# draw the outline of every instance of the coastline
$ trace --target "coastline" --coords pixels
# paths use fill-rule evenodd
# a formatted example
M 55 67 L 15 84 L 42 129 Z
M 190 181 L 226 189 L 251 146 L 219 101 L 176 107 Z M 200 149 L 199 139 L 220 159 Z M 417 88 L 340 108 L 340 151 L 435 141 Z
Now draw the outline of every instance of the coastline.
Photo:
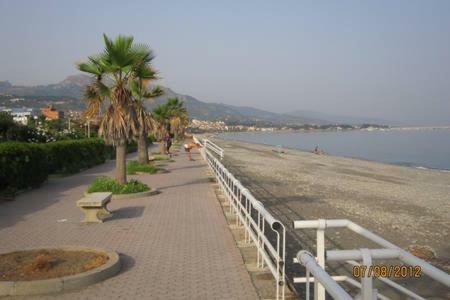
M 278 145 L 274 142 L 267 142 L 259 140 L 249 140 L 233 136 L 233 134 L 249 134 L 252 136 L 261 136 L 273 134 L 273 135 L 287 133 L 287 134 L 294 133 L 302 134 L 339 133 L 368 132 L 364 130 L 346 130 L 344 131 L 293 131 L 257 132 L 230 132 L 210 134 L 204 135 L 210 137 L 229 141 L 233 141 L 265 146 L 276 147 L 282 146 L 282 149 L 288 149 L 305 153 L 313 153 L 312 149 L 306 149 L 305 147 L 282 144 Z M 345 158 L 365 161 L 404 167 L 413 168 L 421 170 L 431 170 L 443 173 L 447 173 L 450 172 L 450 165 L 440 166 L 433 165 L 433 161 L 429 162 L 425 161 L 421 162 L 414 162 L 390 161 L 386 158 L 387 156 L 379 158 L 372 158 L 359 156 L 359 153 L 365 153 L 364 150 L 361 152 L 351 154 L 351 152 L 347 154 L 345 153 L 328 153 L 326 149 L 321 149 L 326 151 L 325 155 L 340 158 Z M 375 130 L 374 132 L 380 131 L 384 132 L 388 132 L 391 130 Z M 395 129 L 391 131 L 401 131 L 404 129 Z M 443 129 L 435 129 L 438 130 L 446 130 L 450 129 L 450 127 Z M 412 131 L 416 131 L 416 129 L 411 129 Z M 398 153 L 393 152 L 397 155 L 398 159 Z M 319 140 L 318 144 L 322 144 Z
M 376 163 L 389 165 L 403 167 L 416 169 L 423 170 L 438 171 L 436 172 L 450 173 L 450 169 L 445 169 L 433 168 L 410 164 L 394 163 L 385 162 L 362 158 L 356 157 L 337 155 L 329 154 L 323 154 L 326 156 L 340 158 L 344 158 L 363 161 Z M 219 136 L 213 136 L 217 139 L 232 141 L 238 142 L 249 143 L 257 145 L 272 147 L 276 147 L 275 145 L 267 143 L 257 142 L 245 142 L 238 140 L 228 139 L 224 139 Z M 313 153 L 304 149 L 300 149 L 291 147 L 287 147 L 283 146 L 282 150 L 289 150 L 296 151 L 304 153 Z
M 448 272 L 450 268 L 450 251 L 447 244 L 450 236 L 450 173 L 429 169 L 425 169 L 329 155 L 318 155 L 291 148 L 283 148 L 284 152 L 281 157 L 275 152 L 276 146 L 227 140 L 214 137 L 214 141 L 225 149 L 225 157 L 224 162 L 230 170 L 254 195 L 274 212 L 287 226 L 296 219 L 316 219 L 320 218 L 335 219 L 342 218 L 349 219 L 361 225 L 406 249 L 412 245 L 417 244 L 431 247 L 438 254 L 434 264 Z M 357 247 L 354 239 L 344 240 L 345 245 Z

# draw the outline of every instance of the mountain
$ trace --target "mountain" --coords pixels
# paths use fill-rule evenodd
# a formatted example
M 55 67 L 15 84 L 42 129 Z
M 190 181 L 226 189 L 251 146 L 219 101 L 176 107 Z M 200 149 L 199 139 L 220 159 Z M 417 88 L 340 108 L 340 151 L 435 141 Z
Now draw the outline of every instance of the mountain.
M 347 123 L 369 123 L 370 119 L 359 119 L 347 117 L 338 117 L 319 113 L 304 111 L 297 111 L 283 114 L 275 113 L 251 107 L 243 106 L 236 106 L 218 103 L 203 102 L 191 96 L 179 94 L 167 87 L 163 87 L 165 94 L 154 101 L 148 101 L 146 105 L 150 109 L 165 102 L 167 98 L 173 97 L 177 97 L 184 101 L 191 119 L 196 119 L 214 121 L 224 121 L 229 124 L 289 125 L 312 124 Z M 12 95 L 26 98 L 26 102 L 21 102 L 20 105 L 37 108 L 42 106 L 45 102 L 54 104 L 57 109 L 85 110 L 85 104 L 82 100 L 84 88 L 92 81 L 91 77 L 83 74 L 69 76 L 61 82 L 55 84 L 32 86 L 16 86 L 7 81 L 0 81 L 0 95 Z M 5 105 L 4 100 L 0 105 Z
M 169 88 L 163 87 L 164 92 L 164 96 L 158 98 L 153 102 L 148 101 L 146 107 L 150 109 L 165 102 L 167 98 L 173 97 L 177 97 L 184 102 L 192 119 L 196 119 L 214 121 L 220 120 L 230 124 L 234 123 L 237 124 L 272 124 L 276 125 L 293 124 L 318 123 L 317 120 L 307 118 L 303 118 L 300 116 L 291 116 L 283 114 L 279 114 L 258 109 L 252 107 L 240 106 L 236 106 L 218 103 L 210 103 L 201 101 L 191 96 L 179 94 Z
M 27 96 L 34 97 L 48 97 L 46 96 L 57 97 L 72 98 L 81 99 L 83 94 L 83 89 L 91 80 L 90 76 L 85 75 L 82 74 L 70 76 L 58 83 L 54 84 L 45 85 L 29 86 L 18 86 L 12 85 L 7 81 L 0 81 L 0 93 L 13 95 L 21 97 Z

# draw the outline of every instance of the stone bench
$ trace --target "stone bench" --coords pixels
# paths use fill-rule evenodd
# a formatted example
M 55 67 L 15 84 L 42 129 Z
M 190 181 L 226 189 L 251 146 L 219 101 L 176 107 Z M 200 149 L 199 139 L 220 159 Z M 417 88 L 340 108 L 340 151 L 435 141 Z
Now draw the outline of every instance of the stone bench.
M 112 193 L 108 192 L 99 192 L 93 193 L 88 194 L 83 198 L 77 201 L 77 206 L 84 212 L 85 216 L 83 223 L 104 223 L 101 217 L 106 215 L 110 215 L 111 213 L 107 208 L 107 204 L 111 201 Z

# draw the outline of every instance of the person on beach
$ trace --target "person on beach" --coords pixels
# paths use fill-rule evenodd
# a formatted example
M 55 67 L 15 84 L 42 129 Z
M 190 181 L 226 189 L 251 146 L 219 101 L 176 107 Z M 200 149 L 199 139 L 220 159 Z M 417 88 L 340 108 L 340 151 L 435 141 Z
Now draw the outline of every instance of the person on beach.
M 325 152 L 319 148 L 319 145 L 316 145 L 315 149 L 311 152 L 318 155 L 326 154 L 325 153 Z
M 197 143 L 194 142 L 190 142 L 183 145 L 188 157 L 190 161 L 194 161 L 193 157 L 192 159 L 191 149 L 196 148 L 201 148 L 201 145 Z

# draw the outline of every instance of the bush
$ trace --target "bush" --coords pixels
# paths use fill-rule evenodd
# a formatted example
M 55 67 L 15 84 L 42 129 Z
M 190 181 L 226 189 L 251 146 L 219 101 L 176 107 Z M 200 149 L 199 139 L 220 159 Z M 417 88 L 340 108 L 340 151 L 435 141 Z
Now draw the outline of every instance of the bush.
M 146 173 L 153 174 L 157 173 L 160 169 L 160 168 L 153 165 L 147 164 L 142 164 L 137 161 L 133 160 L 134 161 L 128 161 L 127 164 L 127 174 L 133 175 L 131 174 L 136 174 L 136 172 L 142 172 Z
M 132 180 L 122 185 L 118 183 L 113 179 L 108 177 L 97 177 L 91 184 L 88 188 L 88 193 L 99 192 L 111 192 L 114 194 L 123 194 L 136 193 L 148 191 L 151 189 L 147 185 L 136 180 Z
M 137 142 L 135 141 L 131 141 L 131 142 L 127 144 L 127 153 L 133 153 L 137 151 Z
M 20 142 L 5 142 L 0 144 L 0 191 L 5 194 L 9 194 L 13 195 L 17 190 L 29 188 L 38 186 L 46 180 L 48 176 L 46 153 L 44 149 L 40 145 Z
M 154 158 L 155 161 L 169 161 L 170 159 L 170 157 L 165 155 L 155 155 Z
M 110 150 L 105 145 L 103 141 L 99 139 L 81 139 L 79 140 L 72 140 L 60 141 L 44 144 L 42 146 L 45 150 L 47 154 L 48 164 L 48 169 L 50 173 L 61 173 L 66 174 L 78 172 L 81 170 L 106 162 L 104 161 L 111 156 Z
M 48 176 L 48 174 L 68 174 L 75 173 L 80 171 L 105 162 L 105 160 L 115 158 L 115 149 L 111 146 L 105 145 L 104 141 L 100 139 L 96 138 L 92 139 L 66 140 L 40 144 L 12 141 L 0 142 L 0 192 L 4 194 L 14 194 L 17 190 L 39 186 Z M 127 148 L 133 150 L 133 146 Z
M 112 145 L 106 145 L 107 159 L 115 159 L 116 152 L 115 151 L 115 147 Z M 137 151 L 137 144 L 135 141 L 131 141 L 133 142 L 128 143 L 126 149 L 127 153 L 133 153 Z

